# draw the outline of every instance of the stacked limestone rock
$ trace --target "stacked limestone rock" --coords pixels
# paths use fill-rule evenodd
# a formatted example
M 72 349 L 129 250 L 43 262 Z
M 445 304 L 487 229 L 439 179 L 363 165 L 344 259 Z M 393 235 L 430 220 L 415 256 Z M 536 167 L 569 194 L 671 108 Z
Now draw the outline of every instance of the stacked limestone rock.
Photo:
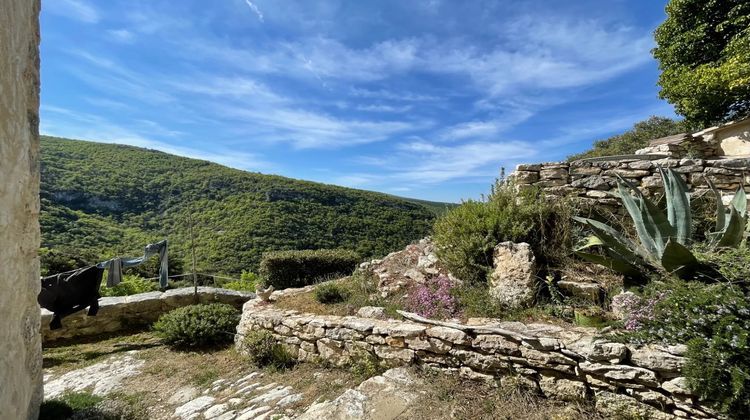
M 276 309 L 271 305 L 259 305 L 255 299 L 245 305 L 236 340 L 238 351 L 247 353 L 242 338 L 252 331 L 267 330 L 300 361 L 323 362 L 343 366 L 367 352 L 388 366 L 419 364 L 454 372 L 472 379 L 511 381 L 538 391 L 551 398 L 569 401 L 594 400 L 599 411 L 613 415 L 632 415 L 650 418 L 713 418 L 716 414 L 700 405 L 695 395 L 690 392 L 682 375 L 685 347 L 638 347 L 596 339 L 595 330 L 513 322 L 500 322 L 489 325 L 458 324 L 444 323 L 438 325 L 406 321 L 316 315 Z
M 691 190 L 699 191 L 707 188 L 706 177 L 712 181 L 720 191 L 728 195 L 733 194 L 740 185 L 747 184 L 750 180 L 746 173 L 750 173 L 750 158 L 718 159 L 710 160 L 685 158 L 681 159 L 665 158 L 656 160 L 631 158 L 618 160 L 561 162 L 518 165 L 512 176 L 516 184 L 522 187 L 532 185 L 542 188 L 547 194 L 557 196 L 577 196 L 586 203 L 615 208 L 620 205 L 614 194 L 617 186 L 617 174 L 640 188 L 647 196 L 662 191 L 663 186 L 658 167 L 671 168 L 682 176 Z
M 378 259 L 363 263 L 359 267 L 361 271 L 372 273 L 377 279 L 378 291 L 385 297 L 404 292 L 416 284 L 422 284 L 437 276 L 445 276 L 454 281 L 458 282 L 439 261 L 435 253 L 435 247 L 430 236 L 407 246 L 404 250 L 391 253 L 382 259 Z

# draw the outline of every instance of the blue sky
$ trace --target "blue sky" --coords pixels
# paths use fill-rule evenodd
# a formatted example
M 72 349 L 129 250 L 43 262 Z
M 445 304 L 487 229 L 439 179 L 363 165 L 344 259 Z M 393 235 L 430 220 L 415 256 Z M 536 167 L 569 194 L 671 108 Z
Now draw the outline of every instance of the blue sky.
M 615 134 L 652 115 L 674 116 L 673 107 L 657 98 L 657 65 L 650 54 L 653 30 L 664 18 L 665 0 L 534 0 L 476 1 L 420 0 L 403 1 L 169 0 L 46 0 L 42 12 L 42 89 L 41 130 L 43 134 L 135 145 L 217 162 L 236 168 L 432 200 L 457 201 L 486 193 L 501 166 L 510 170 L 519 162 L 553 161 L 589 147 L 593 140 Z

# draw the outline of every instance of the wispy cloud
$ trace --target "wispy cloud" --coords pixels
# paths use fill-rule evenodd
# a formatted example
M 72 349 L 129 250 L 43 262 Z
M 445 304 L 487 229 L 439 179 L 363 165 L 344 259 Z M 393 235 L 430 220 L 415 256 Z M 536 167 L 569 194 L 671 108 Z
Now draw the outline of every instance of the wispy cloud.
M 236 168 L 254 171 L 263 170 L 273 170 L 276 166 L 264 160 L 259 155 L 235 150 L 228 150 L 211 145 L 210 150 L 200 149 L 193 147 L 182 146 L 155 139 L 153 133 L 165 134 L 169 137 L 177 136 L 181 133 L 161 127 L 158 123 L 149 120 L 132 121 L 125 126 L 115 123 L 101 116 L 69 110 L 65 108 L 48 105 L 43 105 L 41 109 L 42 117 L 40 130 L 42 134 L 54 136 L 95 141 L 99 142 L 123 144 L 157 150 L 181 156 L 211 161 Z M 141 126 L 143 130 L 133 130 L 136 126 Z
M 43 5 L 43 10 L 55 14 L 63 16 L 83 22 L 94 24 L 99 22 L 100 18 L 98 11 L 91 4 L 84 0 L 55 0 L 53 1 L 45 1 Z
M 258 18 L 260 22 L 264 22 L 264 17 L 262 13 L 258 7 L 253 3 L 249 0 L 245 0 L 245 2 L 249 7 L 256 15 Z
M 107 33 L 110 37 L 110 38 L 119 43 L 128 44 L 132 44 L 135 40 L 135 35 L 132 31 L 125 29 L 117 29 L 113 30 L 108 30 Z

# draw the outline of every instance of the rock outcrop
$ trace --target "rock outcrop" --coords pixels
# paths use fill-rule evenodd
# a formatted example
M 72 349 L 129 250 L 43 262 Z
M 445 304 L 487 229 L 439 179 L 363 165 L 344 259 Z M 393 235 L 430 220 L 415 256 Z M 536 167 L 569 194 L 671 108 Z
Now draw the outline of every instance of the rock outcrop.
M 504 306 L 511 308 L 522 308 L 531 306 L 534 302 L 538 289 L 536 261 L 532 250 L 528 243 L 503 242 L 497 245 L 494 250 L 493 263 L 493 270 L 489 278 L 489 294 L 496 299 Z
M 440 262 L 435 252 L 435 246 L 428 236 L 416 243 L 408 245 L 404 250 L 391 253 L 382 259 L 374 260 L 360 264 L 359 269 L 370 273 L 377 279 L 378 291 L 385 297 L 403 293 L 416 284 L 422 284 L 437 276 L 445 276 L 454 281 L 458 282 Z

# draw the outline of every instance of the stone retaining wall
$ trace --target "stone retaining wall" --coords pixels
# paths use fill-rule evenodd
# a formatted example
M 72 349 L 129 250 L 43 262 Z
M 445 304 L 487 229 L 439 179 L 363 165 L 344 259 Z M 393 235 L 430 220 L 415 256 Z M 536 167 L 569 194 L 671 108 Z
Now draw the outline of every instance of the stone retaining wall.
M 750 158 L 702 159 L 685 158 L 681 159 L 666 158 L 654 160 L 644 155 L 643 159 L 632 158 L 619 160 L 558 162 L 534 164 L 523 164 L 518 166 L 511 176 L 519 186 L 532 185 L 543 188 L 548 194 L 561 196 L 568 195 L 576 196 L 592 204 L 610 206 L 614 207 L 619 206 L 619 200 L 613 194 L 617 186 L 617 173 L 639 187 L 647 196 L 664 189 L 658 167 L 671 168 L 681 174 L 691 190 L 704 190 L 708 188 L 704 177 L 708 177 L 718 189 L 729 196 L 733 195 L 739 185 L 750 183 Z
M 433 325 L 420 322 L 375 319 L 349 316 L 331 316 L 315 315 L 277 309 L 273 305 L 253 300 L 245 304 L 241 321 L 237 329 L 236 346 L 240 352 L 248 353 L 242 338 L 252 331 L 267 330 L 300 361 L 324 362 L 344 366 L 367 351 L 388 367 L 415 363 L 438 368 L 474 379 L 509 381 L 534 389 L 551 398 L 569 401 L 593 400 L 598 410 L 612 416 L 633 415 L 640 418 L 713 418 L 716 414 L 699 404 L 696 397 L 688 390 L 685 378 L 681 376 L 686 347 L 638 347 L 596 339 L 594 329 L 566 328 L 543 324 L 526 325 L 518 322 L 499 322 L 487 325 L 454 324 Z
M 49 343 L 59 339 L 86 336 L 91 336 L 107 333 L 115 332 L 129 328 L 147 325 L 157 320 L 162 314 L 179 307 L 190 305 L 195 303 L 193 288 L 180 288 L 162 292 L 158 291 L 119 297 L 104 297 L 99 300 L 100 308 L 96 316 L 88 316 L 84 310 L 62 319 L 63 328 L 54 331 L 49 329 L 49 323 L 54 315 L 45 309 L 41 309 L 41 323 L 42 339 L 44 343 Z M 198 287 L 199 303 L 227 303 L 239 308 L 246 302 L 256 296 L 251 293 L 208 287 Z

